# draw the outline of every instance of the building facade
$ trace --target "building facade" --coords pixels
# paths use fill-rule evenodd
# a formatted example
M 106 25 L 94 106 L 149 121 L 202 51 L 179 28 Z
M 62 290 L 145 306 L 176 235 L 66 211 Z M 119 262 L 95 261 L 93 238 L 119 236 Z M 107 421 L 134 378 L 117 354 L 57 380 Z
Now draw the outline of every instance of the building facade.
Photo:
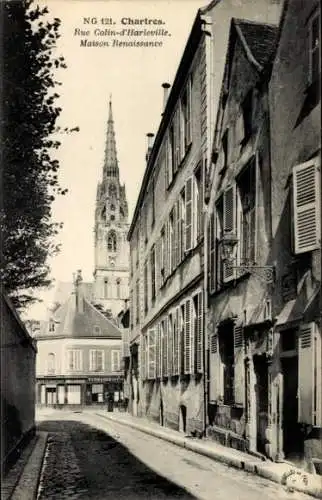
M 322 423 L 321 348 L 321 156 L 321 113 L 320 92 L 321 76 L 320 67 L 321 47 L 320 24 L 320 2 L 312 0 L 303 1 L 289 0 L 285 2 L 276 56 L 273 65 L 269 88 L 270 133 L 271 139 L 272 211 L 272 259 L 276 266 L 276 283 L 272 295 L 272 313 L 276 321 L 274 327 L 274 371 L 272 375 L 273 392 L 272 409 L 272 452 L 288 459 L 303 457 L 307 461 L 321 456 Z
M 38 405 L 62 407 L 70 406 L 107 404 L 111 400 L 117 402 L 123 399 L 123 379 L 121 371 L 121 351 L 122 345 L 121 332 L 116 325 L 93 306 L 84 293 L 82 279 L 79 271 L 74 283 L 75 288 L 66 301 L 56 308 L 50 317 L 35 335 L 37 341 L 38 351 L 36 367 L 36 399 Z
M 206 54 L 207 36 L 204 31 L 200 12 L 198 13 L 170 93 L 166 97 L 162 120 L 153 145 L 148 151 L 146 171 L 129 233 L 131 264 L 130 291 L 132 400 L 131 405 L 133 413 L 146 416 L 164 425 L 187 432 L 197 430 L 202 433 L 204 424 L 204 372 L 203 347 L 204 343 L 203 274 L 203 198 L 204 172 L 207 154 L 207 117 L 203 120 L 209 97 L 207 90 Z M 164 85 L 166 93 L 168 85 Z
M 116 317 L 123 307 L 124 300 L 128 298 L 129 290 L 129 246 L 127 241 L 128 223 L 128 209 L 125 186 L 120 183 L 113 117 L 111 100 L 109 106 L 109 112 L 102 181 L 98 184 L 96 200 L 94 236 L 95 240 L 95 261 L 93 295 L 96 304 L 100 305 L 104 311 L 110 311 L 112 316 Z
M 17 448 L 22 449 L 23 445 L 35 434 L 35 386 L 36 344 L 27 331 L 6 294 L 1 293 L 0 321 L 1 331 L 0 339 L 1 343 L 1 469 L 4 473 L 9 465 L 16 460 L 15 452 Z
M 268 379 L 270 375 L 270 349 L 272 320 L 271 313 L 271 291 L 273 280 L 265 279 L 271 263 L 270 248 L 271 237 L 270 214 L 270 158 L 267 66 L 274 51 L 278 30 L 277 26 L 244 20 L 232 19 L 228 44 L 225 70 L 218 108 L 216 133 L 214 141 L 213 162 L 209 180 L 208 229 L 208 318 L 209 340 L 209 393 L 208 397 L 209 421 L 209 433 L 221 442 L 242 449 L 263 453 L 267 453 L 269 421 L 269 404 Z M 248 266 L 253 266 L 251 274 Z

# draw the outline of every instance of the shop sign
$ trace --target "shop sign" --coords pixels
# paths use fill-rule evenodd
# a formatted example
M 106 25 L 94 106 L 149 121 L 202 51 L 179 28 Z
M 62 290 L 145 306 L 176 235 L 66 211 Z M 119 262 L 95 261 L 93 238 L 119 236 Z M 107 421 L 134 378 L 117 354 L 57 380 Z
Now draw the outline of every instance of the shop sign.
M 82 384 L 85 382 L 82 378 L 82 380 L 76 379 L 67 379 L 64 381 L 68 384 Z
M 121 382 L 123 379 L 120 377 L 89 377 L 88 380 L 89 383 L 96 383 L 113 382 Z

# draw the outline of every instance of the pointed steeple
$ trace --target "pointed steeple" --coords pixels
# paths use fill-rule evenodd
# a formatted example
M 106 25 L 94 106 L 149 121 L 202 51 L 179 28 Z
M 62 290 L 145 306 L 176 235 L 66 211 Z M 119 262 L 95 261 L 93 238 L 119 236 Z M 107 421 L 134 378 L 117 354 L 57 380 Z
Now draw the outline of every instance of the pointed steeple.
M 112 109 L 112 99 L 110 94 L 109 107 L 109 112 L 107 128 L 106 144 L 105 148 L 104 171 L 104 176 L 111 177 L 118 177 L 119 174 L 118 165 L 116 146 L 115 136 L 114 125 Z

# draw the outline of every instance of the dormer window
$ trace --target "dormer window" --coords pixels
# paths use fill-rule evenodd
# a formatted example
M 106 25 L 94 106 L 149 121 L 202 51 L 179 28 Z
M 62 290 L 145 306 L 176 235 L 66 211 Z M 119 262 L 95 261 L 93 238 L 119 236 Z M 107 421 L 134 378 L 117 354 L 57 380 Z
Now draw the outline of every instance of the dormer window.
M 95 335 L 99 335 L 101 333 L 100 326 L 96 325 L 94 327 L 94 333 Z
M 49 332 L 53 333 L 54 331 L 55 333 L 55 323 L 51 320 L 49 323 Z

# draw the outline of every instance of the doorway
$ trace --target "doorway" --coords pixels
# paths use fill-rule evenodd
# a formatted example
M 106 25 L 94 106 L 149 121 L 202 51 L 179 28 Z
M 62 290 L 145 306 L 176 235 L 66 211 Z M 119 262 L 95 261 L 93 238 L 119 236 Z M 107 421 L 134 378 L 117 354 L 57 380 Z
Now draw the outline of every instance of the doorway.
M 304 441 L 300 426 L 298 422 L 298 400 L 297 396 L 298 390 L 298 356 L 296 355 L 290 357 L 286 357 L 282 359 L 283 383 L 283 405 L 282 418 L 283 440 L 283 449 L 285 457 L 290 460 L 296 460 L 302 458 L 304 451 Z
M 47 386 L 46 391 L 46 395 L 47 405 L 54 405 L 57 403 L 56 388 L 48 388 Z
M 180 407 L 179 420 L 179 431 L 182 432 L 186 432 L 186 421 L 187 409 L 185 405 L 181 405 Z
M 256 379 L 255 389 L 256 405 L 256 447 L 258 452 L 265 454 L 266 452 L 265 446 L 266 444 L 266 431 L 268 424 L 268 371 L 267 360 L 265 354 L 255 355 L 253 359 L 254 361 L 254 368 Z

